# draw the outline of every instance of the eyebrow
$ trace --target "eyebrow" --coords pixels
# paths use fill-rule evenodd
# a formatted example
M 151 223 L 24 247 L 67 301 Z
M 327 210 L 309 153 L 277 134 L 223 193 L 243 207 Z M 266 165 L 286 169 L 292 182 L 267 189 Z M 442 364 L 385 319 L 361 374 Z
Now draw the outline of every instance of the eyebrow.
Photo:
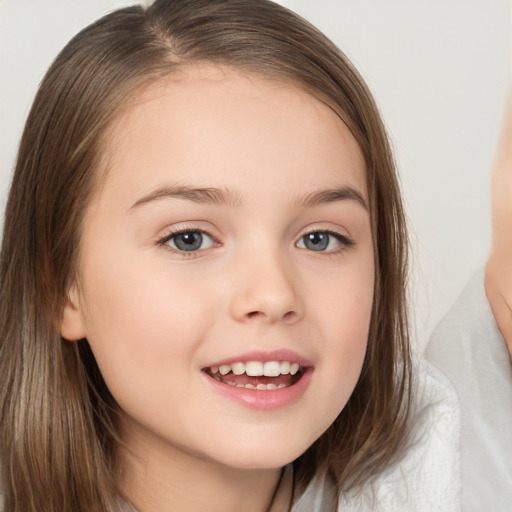
M 196 203 L 225 205 L 236 208 L 241 206 L 243 202 L 242 194 L 226 188 L 206 187 L 196 187 L 173 185 L 168 186 L 163 186 L 158 188 L 136 201 L 130 208 L 130 210 L 136 209 L 143 205 L 157 200 L 173 198 L 189 200 Z M 296 199 L 295 204 L 300 207 L 312 207 L 342 201 L 354 201 L 368 211 L 368 207 L 361 193 L 355 188 L 348 186 L 343 186 L 332 188 L 319 190 L 300 196 Z
M 237 207 L 241 206 L 242 202 L 242 195 L 231 190 L 212 187 L 201 187 L 179 186 L 175 186 L 166 186 L 160 187 L 135 202 L 130 208 L 130 210 L 135 209 L 143 205 L 160 199 L 171 198 L 184 199 L 198 203 L 209 204 L 216 204 Z
M 361 193 L 356 189 L 350 186 L 342 186 L 339 187 L 315 191 L 298 198 L 297 204 L 302 207 L 311 207 L 341 201 L 354 201 L 364 208 L 366 210 L 368 210 L 368 206 Z

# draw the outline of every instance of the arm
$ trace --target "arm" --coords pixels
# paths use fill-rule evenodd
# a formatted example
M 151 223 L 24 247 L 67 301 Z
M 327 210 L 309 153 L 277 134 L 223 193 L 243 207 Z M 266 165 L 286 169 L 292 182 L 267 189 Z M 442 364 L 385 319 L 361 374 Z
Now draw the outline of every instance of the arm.
M 487 297 L 498 325 L 507 345 L 508 351 L 512 356 L 512 89 L 509 93 L 509 98 L 502 133 L 498 145 L 496 158 L 493 166 L 491 187 L 492 195 L 492 243 L 491 252 L 486 265 L 485 286 Z

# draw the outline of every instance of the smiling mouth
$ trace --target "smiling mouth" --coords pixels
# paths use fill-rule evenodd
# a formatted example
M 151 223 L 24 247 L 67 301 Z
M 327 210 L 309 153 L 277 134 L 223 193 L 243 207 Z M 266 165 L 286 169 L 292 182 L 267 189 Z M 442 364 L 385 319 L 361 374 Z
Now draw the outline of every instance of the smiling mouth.
M 224 384 L 239 388 L 269 391 L 290 387 L 301 379 L 305 371 L 299 363 L 286 361 L 249 361 L 245 362 L 234 362 L 230 364 L 222 364 L 219 366 L 208 367 L 203 370 L 208 376 Z

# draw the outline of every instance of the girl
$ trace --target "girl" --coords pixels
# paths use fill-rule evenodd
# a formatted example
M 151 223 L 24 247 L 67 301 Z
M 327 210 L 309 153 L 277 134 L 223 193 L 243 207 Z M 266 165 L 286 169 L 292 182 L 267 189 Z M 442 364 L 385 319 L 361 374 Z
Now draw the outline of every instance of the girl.
M 6 511 L 232 510 L 332 510 L 355 507 L 372 478 L 383 473 L 404 451 L 411 405 L 411 369 L 405 300 L 406 234 L 399 189 L 384 128 L 367 87 L 343 54 L 315 29 L 289 11 L 265 0 L 158 0 L 149 7 L 130 7 L 109 14 L 79 33 L 59 55 L 44 78 L 26 124 L 7 207 L 0 268 L 1 286 L 0 387 L 2 484 Z

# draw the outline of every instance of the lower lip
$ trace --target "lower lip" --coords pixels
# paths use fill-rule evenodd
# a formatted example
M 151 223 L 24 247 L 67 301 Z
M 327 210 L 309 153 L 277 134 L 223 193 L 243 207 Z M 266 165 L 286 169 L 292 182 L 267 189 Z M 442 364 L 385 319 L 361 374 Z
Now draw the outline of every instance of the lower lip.
M 243 388 L 239 388 L 221 382 L 204 373 L 204 377 L 207 381 L 214 391 L 229 399 L 239 403 L 251 409 L 264 410 L 274 410 L 283 408 L 288 406 L 299 400 L 305 392 L 311 380 L 313 372 L 313 368 L 308 368 L 303 374 L 301 378 L 294 384 L 284 388 L 272 390 L 258 390 Z

